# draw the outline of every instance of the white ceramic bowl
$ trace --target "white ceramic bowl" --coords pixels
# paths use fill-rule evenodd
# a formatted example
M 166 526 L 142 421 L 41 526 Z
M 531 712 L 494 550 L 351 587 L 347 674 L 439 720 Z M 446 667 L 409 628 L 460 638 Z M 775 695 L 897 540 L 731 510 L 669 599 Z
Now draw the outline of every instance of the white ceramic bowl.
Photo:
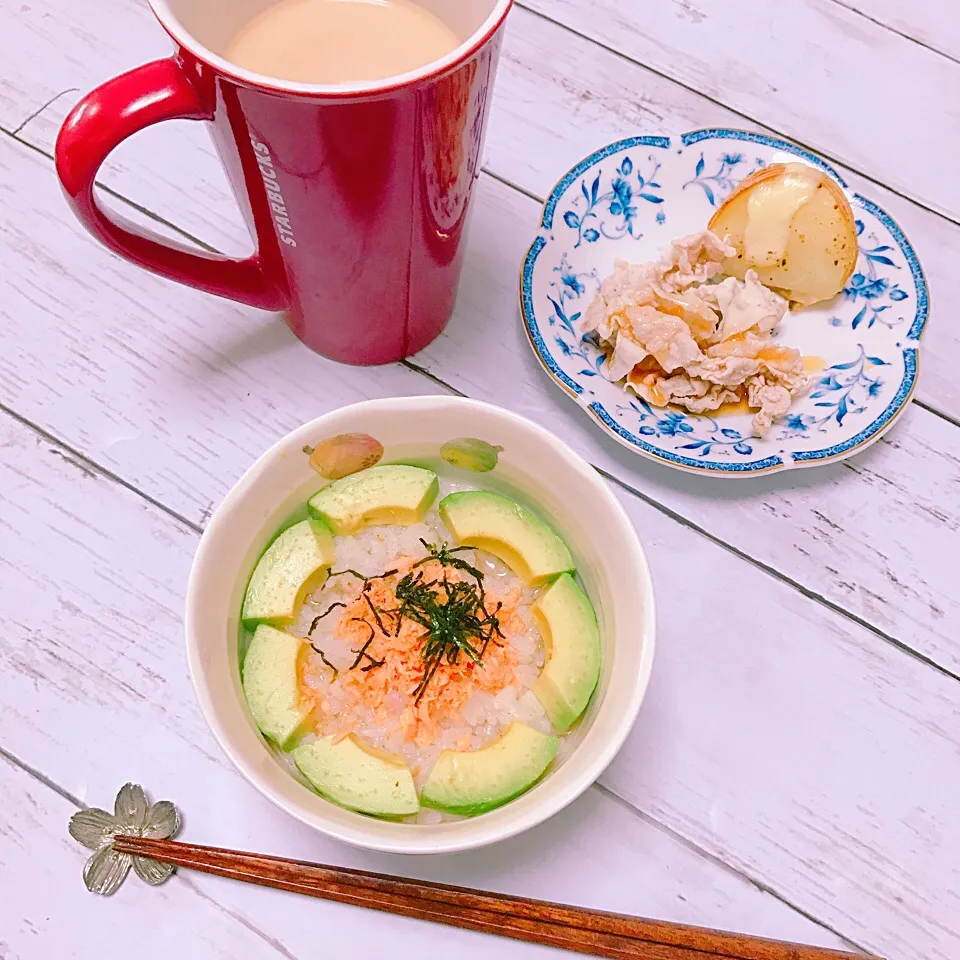
M 362 847 L 396 853 L 442 853 L 474 848 L 513 836 L 555 814 L 587 789 L 609 764 L 632 728 L 649 680 L 654 650 L 654 598 L 646 557 L 631 522 L 604 480 L 582 459 L 548 431 L 503 409 L 471 400 L 434 396 L 368 401 L 330 412 L 292 432 L 261 457 L 234 487 L 211 518 L 196 554 L 188 587 L 185 625 L 190 672 L 204 716 L 225 752 L 245 777 L 265 796 L 298 819 L 335 838 Z M 598 689 L 583 720 L 570 735 L 576 742 L 567 757 L 530 791 L 502 807 L 478 817 L 431 825 L 391 823 L 348 811 L 326 801 L 298 780 L 259 734 L 248 711 L 241 688 L 238 658 L 239 614 L 243 592 L 257 557 L 279 525 L 323 484 L 302 450 L 328 437 L 347 432 L 368 433 L 385 445 L 385 460 L 439 460 L 439 447 L 457 437 L 477 437 L 503 447 L 498 467 L 488 474 L 461 473 L 461 478 L 527 501 L 555 526 L 571 548 L 581 576 L 598 612 L 603 644 L 602 671 Z

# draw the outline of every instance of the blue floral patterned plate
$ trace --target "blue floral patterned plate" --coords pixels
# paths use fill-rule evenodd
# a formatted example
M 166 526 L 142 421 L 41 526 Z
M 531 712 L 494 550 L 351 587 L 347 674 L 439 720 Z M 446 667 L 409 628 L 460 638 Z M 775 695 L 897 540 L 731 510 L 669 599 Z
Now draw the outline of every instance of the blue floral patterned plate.
M 822 463 L 849 456 L 880 437 L 909 402 L 918 375 L 918 346 L 928 315 L 928 288 L 915 252 L 896 222 L 875 203 L 848 191 L 857 222 L 860 249 L 857 267 L 843 292 L 834 300 L 787 315 L 779 328 L 782 341 L 823 362 L 811 388 L 761 440 L 752 436 L 750 414 L 711 416 L 653 407 L 604 377 L 604 357 L 592 343 L 580 337 L 578 321 L 617 259 L 639 262 L 657 259 L 670 240 L 705 228 L 713 212 L 745 176 L 770 163 L 800 159 L 818 166 L 846 187 L 842 178 L 823 160 L 787 142 L 759 134 L 727 129 L 706 129 L 675 137 L 634 137 L 607 146 L 581 162 L 556 185 L 545 204 L 539 232 L 525 258 L 520 284 L 523 320 L 534 351 L 551 377 L 617 440 L 637 452 L 675 467 L 704 473 L 739 476 Z

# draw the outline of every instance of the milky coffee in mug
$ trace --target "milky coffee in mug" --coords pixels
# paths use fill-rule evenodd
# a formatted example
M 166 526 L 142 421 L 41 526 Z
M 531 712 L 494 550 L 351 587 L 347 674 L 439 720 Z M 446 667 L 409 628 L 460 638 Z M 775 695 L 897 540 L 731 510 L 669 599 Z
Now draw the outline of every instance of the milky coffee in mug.
M 258 14 L 238 32 L 226 50 L 226 58 L 244 69 L 283 80 L 327 84 L 369 81 L 403 74 L 446 56 L 458 46 L 458 37 L 440 18 L 410 0 L 283 0 Z

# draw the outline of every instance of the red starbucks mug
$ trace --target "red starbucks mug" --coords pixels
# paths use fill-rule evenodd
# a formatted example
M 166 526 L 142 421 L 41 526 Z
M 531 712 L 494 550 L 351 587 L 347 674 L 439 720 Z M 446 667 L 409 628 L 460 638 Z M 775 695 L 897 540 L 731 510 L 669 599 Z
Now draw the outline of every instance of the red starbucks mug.
M 111 250 L 165 277 L 259 308 L 285 311 L 292 330 L 307 346 L 328 357 L 356 365 L 396 361 L 420 350 L 441 332 L 453 309 L 462 262 L 465 226 L 473 184 L 476 179 L 505 18 L 514 0 L 418 0 L 464 40 L 450 55 L 410 73 L 374 83 L 322 85 L 274 80 L 234 66 L 221 55 L 238 30 L 274 0 L 151 0 L 153 12 L 177 45 L 173 57 L 147 64 L 105 83 L 80 101 L 65 121 L 56 144 L 56 169 L 73 210 L 86 227 Z M 210 121 L 215 144 L 257 247 L 247 260 L 199 253 L 145 232 L 99 205 L 93 189 L 98 169 L 115 146 L 147 125 L 174 118 Z

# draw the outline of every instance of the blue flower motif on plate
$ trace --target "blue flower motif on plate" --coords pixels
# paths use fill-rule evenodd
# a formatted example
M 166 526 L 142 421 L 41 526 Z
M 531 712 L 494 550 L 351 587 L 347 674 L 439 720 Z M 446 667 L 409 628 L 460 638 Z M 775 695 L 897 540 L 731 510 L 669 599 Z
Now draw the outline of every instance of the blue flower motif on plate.
M 780 438 L 790 438 L 814 428 L 826 434 L 835 426 L 842 427 L 847 416 L 863 414 L 874 399 L 881 396 L 884 390 L 884 379 L 874 368 L 890 366 L 891 362 L 867 354 L 861 343 L 857 356 L 852 360 L 835 364 L 825 370 L 814 381 L 808 400 L 816 401 L 813 413 L 792 413 L 784 419 L 784 431 Z
M 573 272 L 565 254 L 552 272 L 557 275 L 550 283 L 551 294 L 547 297 L 553 308 L 548 321 L 550 326 L 557 326 L 554 342 L 564 357 L 580 358 L 586 365 L 580 371 L 580 376 L 594 377 L 606 358 L 595 348 L 591 356 L 585 351 L 586 343 L 576 330 L 575 325 L 582 315 L 580 310 L 571 313 L 565 309 L 565 303 L 579 300 L 586 292 L 589 284 L 591 297 L 596 293 L 600 282 L 596 270 L 580 273 Z
M 522 318 L 537 356 L 550 375 L 612 436 L 634 451 L 673 466 L 714 475 L 737 476 L 829 461 L 856 451 L 883 433 L 907 403 L 916 382 L 918 342 L 928 315 L 927 285 L 914 251 L 896 223 L 872 201 L 848 193 L 855 212 L 860 247 L 857 266 L 841 294 L 828 303 L 789 313 L 780 326 L 780 342 L 799 348 L 815 370 L 808 390 L 762 439 L 755 435 L 751 414 L 694 414 L 682 409 L 657 408 L 607 378 L 605 357 L 591 337 L 582 335 L 582 318 L 617 259 L 641 262 L 658 258 L 671 239 L 704 229 L 712 213 L 746 176 L 770 163 L 801 159 L 845 183 L 823 160 L 785 141 L 738 130 L 708 129 L 677 138 L 635 137 L 607 146 L 578 164 L 553 190 L 545 206 L 540 231 L 525 259 L 522 277 Z
M 640 236 L 637 225 L 640 202 L 657 205 L 664 201 L 659 194 L 661 186 L 655 179 L 661 163 L 652 155 L 648 156 L 645 176 L 635 167 L 633 159 L 628 155 L 623 157 L 610 176 L 605 176 L 604 170 L 597 170 L 591 178 L 584 178 L 580 183 L 580 195 L 575 195 L 563 216 L 564 224 L 577 233 L 576 249 L 584 242 L 595 243 L 603 237 L 607 239 L 618 239 L 626 235 L 636 238 Z M 607 183 L 607 189 L 603 190 L 603 183 Z
M 897 271 L 903 271 L 906 266 L 895 247 L 878 239 L 874 231 L 864 241 L 863 236 L 865 225 L 863 220 L 857 219 L 856 224 L 860 245 L 857 268 L 842 292 L 845 298 L 858 304 L 859 308 L 849 321 L 854 331 L 864 323 L 868 329 L 879 323 L 892 329 L 903 324 L 909 315 L 910 305 L 903 302 L 910 299 L 910 293 L 902 288 L 897 278 Z M 842 326 L 846 320 L 834 314 L 828 321 L 832 326 Z
M 719 158 L 719 164 L 711 163 L 709 169 L 715 172 L 708 172 L 705 152 L 701 151 L 700 156 L 695 165 L 693 177 L 681 186 L 684 190 L 693 185 L 699 187 L 712 207 L 721 204 L 746 175 L 766 165 L 762 158 L 757 158 L 755 166 L 750 170 L 737 170 L 744 162 L 744 155 L 740 152 L 722 152 Z
M 739 456 L 748 456 L 754 452 L 750 439 L 731 427 L 723 427 L 712 417 L 701 415 L 692 415 L 679 410 L 652 408 L 642 397 L 617 406 L 617 419 L 630 418 L 629 410 L 636 415 L 635 420 L 639 425 L 636 432 L 641 436 L 660 439 L 679 437 L 685 441 L 678 449 L 696 451 L 699 457 L 708 457 L 715 447 L 728 447 Z

